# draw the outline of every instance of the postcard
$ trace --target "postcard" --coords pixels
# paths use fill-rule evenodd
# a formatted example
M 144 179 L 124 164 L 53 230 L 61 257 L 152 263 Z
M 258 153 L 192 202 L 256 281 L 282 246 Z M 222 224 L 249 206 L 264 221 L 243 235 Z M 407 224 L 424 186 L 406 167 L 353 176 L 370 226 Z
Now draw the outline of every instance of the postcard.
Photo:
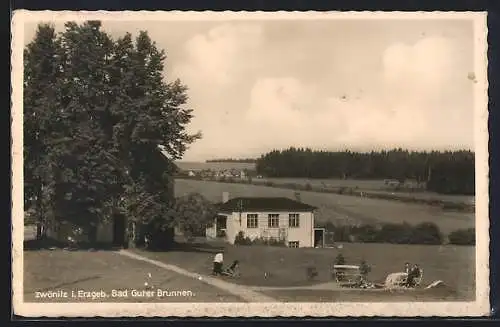
M 13 301 L 15 314 L 27 317 L 211 317 L 480 316 L 489 315 L 488 104 L 486 12 L 132 12 L 20 11 L 14 13 L 12 23 L 12 233 Z

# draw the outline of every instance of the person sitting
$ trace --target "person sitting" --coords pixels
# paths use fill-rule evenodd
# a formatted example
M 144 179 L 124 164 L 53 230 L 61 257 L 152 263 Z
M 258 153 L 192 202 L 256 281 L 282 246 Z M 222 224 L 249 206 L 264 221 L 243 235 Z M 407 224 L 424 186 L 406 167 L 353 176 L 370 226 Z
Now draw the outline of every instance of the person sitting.
M 408 274 L 406 285 L 408 287 L 412 287 L 410 288 L 416 287 L 416 281 L 419 277 L 420 279 L 421 272 L 420 268 L 415 264 L 410 270 Z
M 238 260 L 234 260 L 230 267 L 224 270 L 223 273 L 224 275 L 231 276 L 235 276 L 238 274 L 237 271 L 237 270 L 239 266 L 239 262 Z
M 409 274 L 411 269 L 410 264 L 411 263 L 407 262 L 405 264 L 405 273 L 408 275 Z

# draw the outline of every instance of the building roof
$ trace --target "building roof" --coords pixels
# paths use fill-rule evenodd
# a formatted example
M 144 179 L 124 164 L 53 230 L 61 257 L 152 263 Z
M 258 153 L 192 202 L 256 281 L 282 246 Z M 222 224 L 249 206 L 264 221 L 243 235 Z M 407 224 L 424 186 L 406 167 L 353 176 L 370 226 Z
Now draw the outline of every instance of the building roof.
M 233 198 L 226 202 L 217 204 L 218 210 L 222 212 L 234 212 L 243 211 L 247 212 L 252 211 L 300 211 L 312 211 L 316 209 L 316 207 L 285 197 L 236 197 L 238 198 Z

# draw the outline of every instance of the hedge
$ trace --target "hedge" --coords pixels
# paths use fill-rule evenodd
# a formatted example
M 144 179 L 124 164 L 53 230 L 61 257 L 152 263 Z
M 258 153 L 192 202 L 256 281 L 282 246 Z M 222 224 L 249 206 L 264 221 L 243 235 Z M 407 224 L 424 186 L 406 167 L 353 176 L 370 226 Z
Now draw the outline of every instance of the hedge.
M 469 228 L 467 229 L 459 229 L 450 233 L 448 237 L 448 240 L 450 244 L 459 245 L 475 245 L 475 228 Z
M 383 243 L 402 244 L 442 244 L 444 239 L 443 235 L 436 224 L 429 222 L 425 222 L 415 225 L 411 225 L 407 223 L 385 223 L 377 225 L 365 224 L 355 226 L 345 225 L 335 226 L 331 223 L 327 223 L 322 226 L 328 231 L 334 233 L 334 241 L 339 242 Z

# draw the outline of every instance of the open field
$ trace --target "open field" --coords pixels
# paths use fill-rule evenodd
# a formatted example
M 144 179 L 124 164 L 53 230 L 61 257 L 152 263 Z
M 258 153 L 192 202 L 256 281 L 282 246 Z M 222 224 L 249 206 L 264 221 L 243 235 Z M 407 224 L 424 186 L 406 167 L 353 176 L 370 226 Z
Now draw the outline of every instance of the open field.
M 267 182 L 271 182 L 277 185 L 284 184 L 295 184 L 304 186 L 308 184 L 315 188 L 338 189 L 343 187 L 355 189 L 372 193 L 391 194 L 395 194 L 401 197 L 407 197 L 428 200 L 437 200 L 458 203 L 474 204 L 475 196 L 459 195 L 450 195 L 434 193 L 435 192 L 421 191 L 412 192 L 406 191 L 395 191 L 386 185 L 385 185 L 383 180 L 353 180 L 331 179 L 318 179 L 296 178 L 263 178 L 261 179 L 255 179 L 251 181 L 256 184 L 264 184 Z
M 365 191 L 370 191 L 370 193 L 393 193 L 393 190 L 384 184 L 384 180 L 359 180 L 349 179 L 345 180 L 332 178 L 328 179 L 292 178 L 264 178 L 260 179 L 254 178 L 251 183 L 258 184 L 264 184 L 267 182 L 271 182 L 275 184 L 291 184 L 304 185 L 309 184 L 315 188 L 327 188 L 336 189 L 344 187 Z M 181 170 L 201 170 L 205 169 L 214 170 L 219 170 L 234 169 L 241 170 L 246 169 L 251 170 L 255 170 L 255 163 L 221 162 L 187 162 L 179 161 L 175 163 Z M 437 200 L 458 203 L 474 204 L 475 197 L 466 195 L 452 195 L 440 194 L 432 192 L 423 191 L 415 192 L 398 191 L 394 193 L 402 197 L 411 197 L 426 200 Z
M 128 258 L 111 251 L 99 251 L 95 252 L 81 251 L 67 251 L 59 250 L 24 250 L 24 301 L 29 302 L 168 302 L 242 302 L 238 297 L 225 293 L 217 288 L 161 268 Z M 178 296 L 183 293 L 166 293 L 162 296 L 157 296 L 156 292 L 150 296 L 133 296 L 132 289 L 140 291 L 145 290 L 145 281 L 157 288 L 170 291 L 185 291 L 184 296 Z M 47 297 L 48 291 L 64 291 L 68 293 L 69 298 L 52 298 L 52 299 L 36 297 L 36 292 L 42 292 Z M 104 291 L 108 296 L 104 298 L 100 297 L 71 297 L 72 291 L 77 295 L 79 290 L 87 292 L 97 292 Z M 112 297 L 112 290 L 124 290 L 128 290 L 128 296 Z M 148 272 L 152 277 L 148 279 Z
M 187 247 L 166 252 L 152 252 L 137 250 L 143 255 L 153 259 L 176 265 L 200 274 L 210 274 L 212 267 L 212 259 L 218 248 L 224 246 L 225 265 L 230 265 L 233 260 L 240 260 L 241 278 L 224 278 L 231 282 L 256 287 L 287 287 L 320 284 L 331 282 L 330 268 L 338 254 L 342 253 L 346 259 L 347 264 L 359 264 L 363 258 L 372 268 L 368 279 L 381 283 L 389 273 L 403 271 L 405 261 L 420 264 L 424 271 L 423 285 L 427 285 L 436 280 L 443 280 L 447 286 L 446 290 L 433 290 L 425 294 L 414 292 L 409 295 L 402 295 L 397 299 L 404 300 L 416 296 L 433 298 L 461 300 L 473 300 L 475 295 L 475 264 L 474 247 L 434 246 L 377 244 L 364 244 L 356 243 L 344 244 L 343 249 L 321 249 L 305 248 L 295 249 L 283 247 L 214 245 L 201 242 Z M 284 290 L 261 290 L 266 294 L 284 301 L 290 301 L 293 297 L 298 296 L 296 300 L 313 301 L 376 301 L 388 301 L 382 292 L 359 292 L 348 290 L 319 289 L 313 290 Z M 306 278 L 306 268 L 313 265 L 317 270 L 319 275 L 313 281 Z
M 423 222 L 433 222 L 437 224 L 443 233 L 447 234 L 452 231 L 461 228 L 470 228 L 475 226 L 475 215 L 471 213 L 444 211 L 440 208 L 421 204 L 404 203 L 396 201 L 373 199 L 334 194 L 300 191 L 302 202 L 318 207 L 316 218 L 317 223 L 330 221 L 337 224 L 346 223 L 368 223 L 387 222 L 417 224 Z M 283 196 L 293 198 L 295 191 L 292 190 L 245 184 L 222 183 L 216 182 L 177 179 L 175 185 L 175 191 L 177 196 L 192 192 L 199 192 L 211 201 L 217 202 L 221 201 L 222 192 L 228 191 L 231 197 L 248 196 Z

